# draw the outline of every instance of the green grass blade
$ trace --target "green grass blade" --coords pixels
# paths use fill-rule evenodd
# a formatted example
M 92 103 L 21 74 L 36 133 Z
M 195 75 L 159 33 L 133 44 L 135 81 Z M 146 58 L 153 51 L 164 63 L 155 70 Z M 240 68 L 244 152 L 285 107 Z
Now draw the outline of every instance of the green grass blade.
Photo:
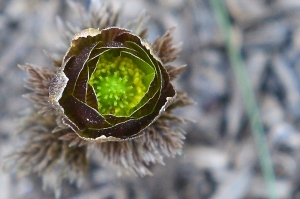
M 233 31 L 232 27 L 227 10 L 222 0 L 211 0 L 210 2 L 213 10 L 226 44 L 227 51 L 236 80 L 240 88 L 244 102 L 247 114 L 249 118 L 252 130 L 253 135 L 257 148 L 260 164 L 269 195 L 269 198 L 274 199 L 278 199 L 275 183 L 276 180 L 272 163 L 270 153 L 267 142 L 262 121 L 259 112 L 253 89 L 252 89 L 247 71 L 239 50 L 234 44 L 233 39 Z

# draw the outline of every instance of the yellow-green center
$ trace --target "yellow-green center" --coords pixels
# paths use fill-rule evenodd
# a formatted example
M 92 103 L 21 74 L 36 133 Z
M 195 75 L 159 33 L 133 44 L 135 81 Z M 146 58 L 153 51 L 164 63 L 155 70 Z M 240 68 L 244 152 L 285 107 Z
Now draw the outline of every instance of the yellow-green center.
M 98 63 L 94 72 L 91 76 L 88 83 L 93 87 L 97 97 L 98 103 L 98 111 L 104 115 L 108 114 L 112 114 L 116 116 L 129 116 L 133 111 L 132 109 L 139 103 L 144 96 L 147 91 L 147 85 L 143 84 L 143 79 L 146 75 L 133 61 L 131 58 L 120 55 L 116 57 L 107 59 L 105 56 L 100 56 Z

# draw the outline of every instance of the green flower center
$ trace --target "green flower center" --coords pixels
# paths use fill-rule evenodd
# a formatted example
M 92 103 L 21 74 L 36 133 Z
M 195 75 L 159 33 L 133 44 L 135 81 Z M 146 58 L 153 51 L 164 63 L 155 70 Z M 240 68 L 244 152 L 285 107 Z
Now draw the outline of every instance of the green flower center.
M 104 54 L 100 56 L 100 57 L 95 70 L 91 76 L 88 82 L 94 89 L 97 97 L 98 103 L 98 110 L 101 114 L 105 115 L 110 114 L 117 116 L 129 116 L 134 111 L 134 107 L 138 104 L 145 95 L 146 91 L 147 93 L 149 82 L 144 80 L 147 75 L 144 71 L 140 69 L 138 65 L 128 56 L 120 55 L 116 57 L 108 56 Z

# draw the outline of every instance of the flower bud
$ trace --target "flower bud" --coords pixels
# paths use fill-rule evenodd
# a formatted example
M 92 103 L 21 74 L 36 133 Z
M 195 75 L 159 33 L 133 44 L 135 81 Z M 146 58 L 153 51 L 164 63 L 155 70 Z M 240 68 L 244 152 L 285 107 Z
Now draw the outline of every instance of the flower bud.
M 51 81 L 49 91 L 49 98 L 52 105 L 57 111 L 63 115 L 63 122 L 67 125 L 84 140 L 95 142 L 116 141 L 120 141 L 136 137 L 143 134 L 143 130 L 155 121 L 171 102 L 175 97 L 176 93 L 171 84 L 169 78 L 169 74 L 158 57 L 154 52 L 150 44 L 128 30 L 115 27 L 111 27 L 100 31 L 92 28 L 84 30 L 74 36 L 69 49 L 64 57 L 62 64 L 55 76 Z

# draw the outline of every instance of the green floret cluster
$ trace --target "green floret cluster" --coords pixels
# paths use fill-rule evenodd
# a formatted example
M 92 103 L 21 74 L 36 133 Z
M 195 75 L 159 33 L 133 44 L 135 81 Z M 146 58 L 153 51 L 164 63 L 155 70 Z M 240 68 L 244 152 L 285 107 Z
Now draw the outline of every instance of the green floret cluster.
M 113 59 L 108 58 L 104 55 L 100 56 L 100 57 L 95 70 L 90 79 L 88 83 L 94 88 L 97 97 L 98 103 L 98 110 L 101 114 L 105 115 L 110 114 L 117 116 L 129 116 L 133 112 L 133 108 L 139 103 L 144 96 L 147 91 L 147 85 L 143 84 L 143 79 L 146 75 L 131 58 L 123 56 L 118 56 Z

